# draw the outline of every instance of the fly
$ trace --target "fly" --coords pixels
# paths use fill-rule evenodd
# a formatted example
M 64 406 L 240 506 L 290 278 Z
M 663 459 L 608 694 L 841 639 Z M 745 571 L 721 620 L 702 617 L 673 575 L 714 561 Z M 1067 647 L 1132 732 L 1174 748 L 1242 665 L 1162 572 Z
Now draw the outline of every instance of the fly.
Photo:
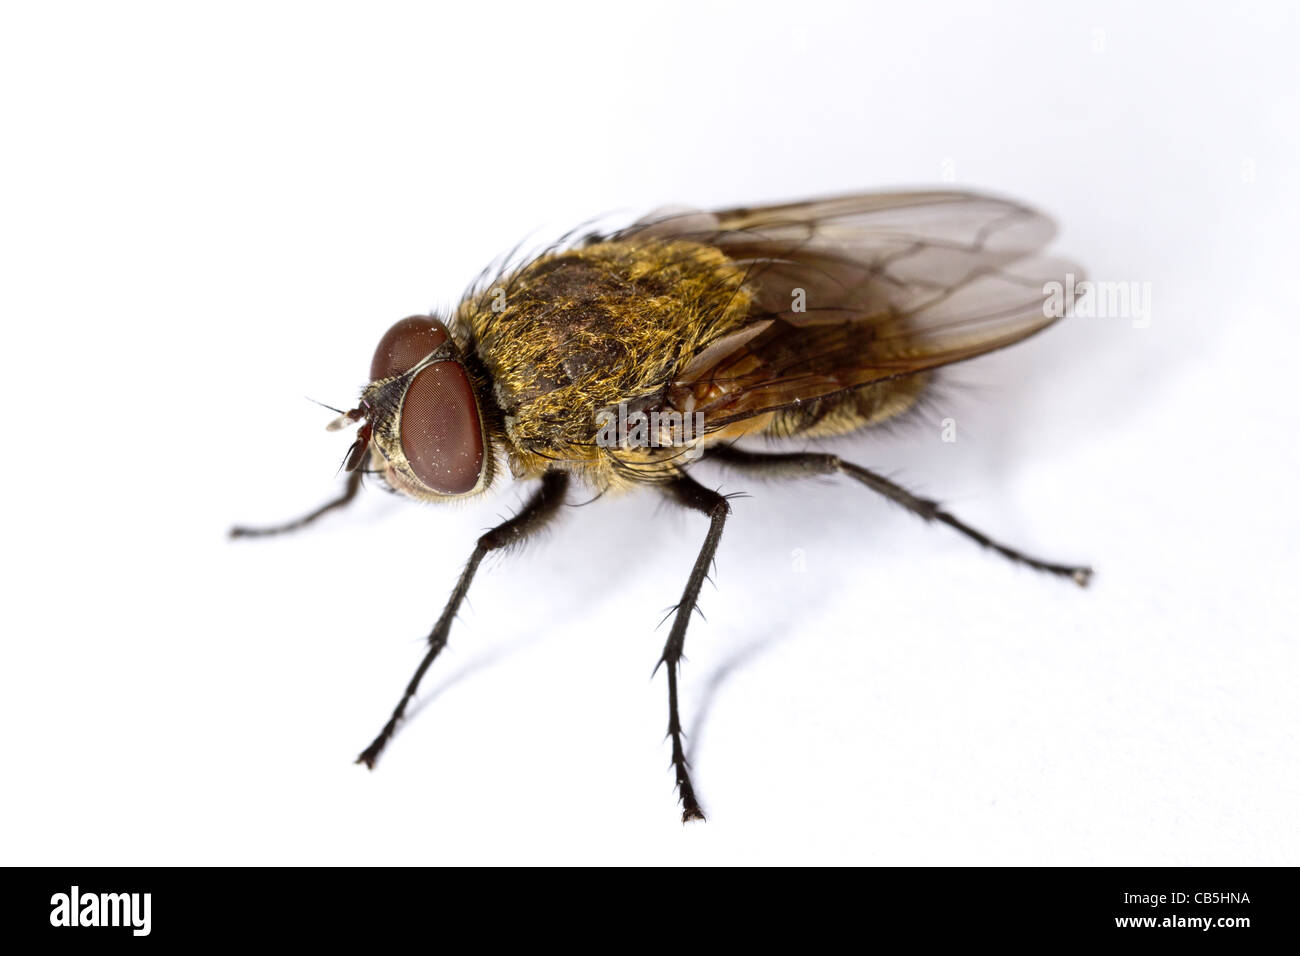
M 556 517 L 572 484 L 605 493 L 648 488 L 707 518 L 708 530 L 682 592 L 661 657 L 667 680 L 672 761 L 684 821 L 704 819 L 684 758 L 677 679 L 687 628 L 730 512 L 727 497 L 691 478 L 692 465 L 704 457 L 742 473 L 779 477 L 843 475 L 931 522 L 938 522 L 1015 562 L 1087 586 L 1092 569 L 1040 560 L 1001 543 L 875 472 L 826 452 L 763 452 L 746 446 L 756 438 L 805 440 L 849 434 L 898 418 L 916 407 L 937 369 L 1018 343 L 1062 317 L 1045 302 L 1045 287 L 1082 271 L 1070 262 L 1041 254 L 1055 232 L 1050 219 L 1016 202 L 967 192 L 862 193 L 792 204 L 651 215 L 618 232 L 589 234 L 479 279 L 449 316 L 416 315 L 397 322 L 380 338 L 358 406 L 340 415 L 329 427 L 360 426 L 345 461 L 346 484 L 341 496 L 298 520 L 272 528 L 232 528 L 232 537 L 278 534 L 303 527 L 355 498 L 364 473 L 378 473 L 392 489 L 420 500 L 441 501 L 479 496 L 506 474 L 536 486 L 519 513 L 480 537 L 428 639 L 425 655 L 388 720 L 357 761 L 373 769 L 439 652 L 482 560 L 490 553 L 529 538 Z

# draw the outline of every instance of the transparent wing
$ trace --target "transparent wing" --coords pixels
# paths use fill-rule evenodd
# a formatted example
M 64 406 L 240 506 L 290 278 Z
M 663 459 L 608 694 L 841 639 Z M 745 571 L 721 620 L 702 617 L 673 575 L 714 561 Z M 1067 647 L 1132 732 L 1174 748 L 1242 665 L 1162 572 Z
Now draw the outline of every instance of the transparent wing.
M 706 346 L 679 369 L 663 400 L 664 409 L 704 413 L 706 429 L 714 430 L 738 420 L 877 382 L 961 361 L 1019 342 L 1060 318 L 1045 309 L 1045 284 L 1082 271 L 1070 262 L 1038 254 L 1056 232 L 1051 219 L 1017 202 L 960 191 L 867 194 L 763 207 L 664 213 L 649 216 L 611 238 L 682 238 L 714 245 L 743 267 L 754 298 L 749 324 Z

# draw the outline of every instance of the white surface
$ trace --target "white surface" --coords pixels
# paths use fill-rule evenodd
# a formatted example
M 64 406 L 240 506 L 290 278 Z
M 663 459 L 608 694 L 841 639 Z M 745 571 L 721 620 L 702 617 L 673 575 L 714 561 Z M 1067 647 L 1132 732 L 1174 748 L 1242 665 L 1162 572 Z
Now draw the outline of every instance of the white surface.
M 1 20 L 0 248 L 10 460 L 5 479 L 0 861 L 38 864 L 515 862 L 1300 863 L 1296 594 L 1297 117 L 1296 14 L 1282 2 L 1197 13 L 1185 5 L 1099 4 L 1079 13 L 1045 5 L 689 5 L 563 12 L 542 7 L 245 5 L 197 11 L 166 5 L 8 7 Z M 959 442 L 942 444 L 937 421 L 836 447 L 946 501 L 972 523 L 1045 556 L 1095 561 L 1099 577 L 1088 592 L 1020 570 L 847 484 L 722 482 L 739 500 L 688 642 L 682 699 L 708 824 L 682 827 L 671 788 L 664 679 L 649 676 L 705 523 L 645 496 L 580 508 L 540 546 L 486 568 L 412 719 L 372 775 L 350 762 L 387 716 L 476 533 L 522 500 L 519 487 L 463 508 L 422 508 L 376 492 L 296 539 L 227 543 L 229 523 L 282 520 L 326 499 L 349 438 L 321 430 L 330 415 L 302 398 L 348 404 L 382 332 L 396 318 L 452 301 L 482 265 L 536 228 L 539 239 L 592 215 L 683 202 L 706 206 L 940 181 L 1008 193 L 1053 212 L 1064 226 L 1057 244 L 1101 278 L 1152 283 L 1153 323 L 1076 318 L 1019 348 L 955 370 L 939 410 L 958 419 Z

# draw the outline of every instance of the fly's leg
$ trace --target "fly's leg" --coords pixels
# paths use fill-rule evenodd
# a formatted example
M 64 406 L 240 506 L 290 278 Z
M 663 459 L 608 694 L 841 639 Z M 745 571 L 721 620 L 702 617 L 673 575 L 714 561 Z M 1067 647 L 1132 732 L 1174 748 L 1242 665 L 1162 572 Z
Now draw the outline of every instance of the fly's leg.
M 424 675 L 447 642 L 451 625 L 464 599 L 480 563 L 488 553 L 518 544 L 543 527 L 555 516 L 564 500 L 568 479 L 566 473 L 555 471 L 543 475 L 539 488 L 515 516 L 487 532 L 480 537 L 441 615 L 427 639 L 428 649 L 388 721 L 375 739 L 355 760 L 372 769 L 402 718 Z
M 710 527 L 675 612 L 671 630 L 658 665 L 667 665 L 669 708 L 668 734 L 672 742 L 672 759 L 679 796 L 683 807 L 683 822 L 706 819 L 695 796 L 689 775 L 682 742 L 682 731 L 678 705 L 678 673 L 686 632 L 692 613 L 696 608 L 699 592 L 714 558 L 730 508 L 725 497 L 702 486 L 689 477 L 681 476 L 665 486 L 666 492 L 683 506 L 706 514 L 710 519 Z
M 361 485 L 362 472 L 358 470 L 350 473 L 343 493 L 337 498 L 328 502 L 314 511 L 298 519 L 279 525 L 263 527 L 253 527 L 237 526 L 230 529 L 229 534 L 230 538 L 269 536 L 295 531 L 312 523 L 330 511 L 343 507 L 354 499 Z
M 977 543 L 1002 555 L 1010 560 L 1047 573 L 1069 578 L 1082 587 L 1087 586 L 1093 572 L 1090 567 L 1065 565 L 1039 560 L 995 541 L 980 531 L 964 523 L 943 509 L 938 502 L 914 495 L 895 483 L 863 467 L 847 462 L 832 454 L 816 453 L 796 453 L 770 454 L 746 451 L 729 446 L 716 446 L 706 451 L 706 457 L 727 465 L 774 477 L 795 477 L 840 473 L 852 478 L 928 521 L 937 521 L 949 526 Z

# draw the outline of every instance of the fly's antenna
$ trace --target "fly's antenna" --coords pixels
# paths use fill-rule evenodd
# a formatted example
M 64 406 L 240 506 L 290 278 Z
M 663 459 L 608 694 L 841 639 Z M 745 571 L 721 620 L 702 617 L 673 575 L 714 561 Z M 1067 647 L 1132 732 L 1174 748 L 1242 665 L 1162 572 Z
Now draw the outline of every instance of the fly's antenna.
M 348 414 L 343 410 L 339 409 L 315 399 L 314 399 L 309 396 L 304 396 L 306 400 L 332 411 L 339 415 L 343 415 Z

